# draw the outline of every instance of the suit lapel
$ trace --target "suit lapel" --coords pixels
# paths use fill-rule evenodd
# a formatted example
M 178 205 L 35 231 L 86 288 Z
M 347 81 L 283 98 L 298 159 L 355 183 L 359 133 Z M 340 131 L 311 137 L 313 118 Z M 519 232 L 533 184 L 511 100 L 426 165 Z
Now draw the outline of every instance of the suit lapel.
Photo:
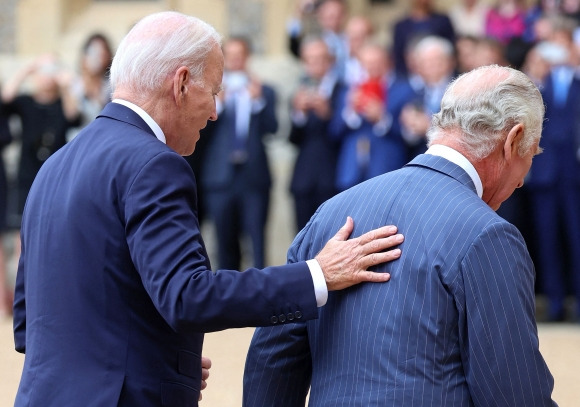
M 477 190 L 471 178 L 463 168 L 442 157 L 428 154 L 422 154 L 414 158 L 410 163 L 405 166 L 417 166 L 427 168 L 442 173 L 455 179 L 470 189 L 477 194 Z
M 155 133 L 138 114 L 129 108 L 123 105 L 117 103 L 109 102 L 104 108 L 98 117 L 106 117 L 114 120 L 121 121 L 134 126 L 150 134 L 155 137 Z

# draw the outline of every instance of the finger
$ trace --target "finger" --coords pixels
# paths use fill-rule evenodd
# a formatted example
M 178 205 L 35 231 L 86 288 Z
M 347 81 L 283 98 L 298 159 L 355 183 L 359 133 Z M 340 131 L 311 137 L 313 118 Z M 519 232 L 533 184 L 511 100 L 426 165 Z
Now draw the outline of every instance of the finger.
M 202 379 L 200 389 L 203 390 L 207 387 L 207 383 L 204 379 L 203 381 Z
M 397 233 L 397 227 L 393 225 L 387 225 L 370 231 L 358 237 L 357 240 L 363 245 L 372 241 L 378 238 L 388 237 Z
M 212 365 L 211 359 L 207 357 L 202 356 L 201 360 L 201 364 L 202 368 L 210 369 Z
M 209 378 L 210 374 L 209 370 L 204 368 L 202 368 L 202 380 L 205 380 Z
M 377 253 L 373 253 L 362 258 L 359 263 L 361 267 L 366 270 L 370 267 L 398 259 L 401 255 L 401 249 L 393 249 L 385 252 Z
M 349 215 L 345 223 L 339 230 L 335 235 L 333 239 L 336 240 L 343 241 L 347 240 L 350 235 L 351 234 L 354 227 L 354 222 L 353 220 Z
M 359 282 L 372 282 L 379 283 L 386 282 L 390 280 L 390 273 L 382 273 L 365 271 L 358 274 L 357 273 L 356 280 Z
M 365 255 L 373 253 L 377 253 L 393 247 L 400 244 L 404 241 L 404 237 L 401 233 L 384 238 L 382 238 L 371 241 L 363 246 L 362 247 L 362 253 Z

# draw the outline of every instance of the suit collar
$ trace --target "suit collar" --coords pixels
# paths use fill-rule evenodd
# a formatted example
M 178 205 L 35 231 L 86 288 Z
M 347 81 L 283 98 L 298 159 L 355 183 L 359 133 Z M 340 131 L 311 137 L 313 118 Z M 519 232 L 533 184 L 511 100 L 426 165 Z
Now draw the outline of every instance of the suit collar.
M 106 117 L 115 120 L 124 122 L 134 126 L 156 137 L 154 132 L 140 116 L 135 112 L 129 108 L 123 105 L 117 103 L 109 102 L 104 108 L 101 112 L 98 117 Z
M 442 157 L 428 154 L 422 154 L 414 158 L 410 163 L 405 166 L 418 166 L 434 170 L 451 177 L 455 179 L 470 189 L 477 195 L 477 191 L 474 182 L 465 170 L 456 164 Z

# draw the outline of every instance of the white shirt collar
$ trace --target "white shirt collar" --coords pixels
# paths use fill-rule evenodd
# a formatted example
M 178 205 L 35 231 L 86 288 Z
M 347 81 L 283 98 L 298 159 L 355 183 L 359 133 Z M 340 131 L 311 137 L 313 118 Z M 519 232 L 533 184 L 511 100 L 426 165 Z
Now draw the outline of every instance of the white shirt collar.
M 465 156 L 464 156 L 456 150 L 444 145 L 436 144 L 430 147 L 425 153 L 428 154 L 442 157 L 461 167 L 461 168 L 465 170 L 472 180 L 476 188 L 477 194 L 481 199 L 483 193 L 483 189 L 481 180 L 475 168 Z
M 121 99 L 116 98 L 112 102 L 120 104 L 125 106 L 132 110 L 142 118 L 151 129 L 154 133 L 157 138 L 166 145 L 166 138 L 161 128 L 148 113 L 138 106 L 128 101 Z

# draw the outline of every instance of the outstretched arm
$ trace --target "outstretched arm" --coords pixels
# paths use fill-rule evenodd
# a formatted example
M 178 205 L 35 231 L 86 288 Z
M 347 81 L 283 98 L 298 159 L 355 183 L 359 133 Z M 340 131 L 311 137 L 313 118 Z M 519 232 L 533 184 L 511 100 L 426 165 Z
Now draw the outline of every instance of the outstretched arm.
M 329 240 L 315 258 L 318 262 L 324 274 L 325 279 L 329 291 L 340 290 L 362 282 L 387 282 L 390 278 L 390 274 L 368 271 L 369 267 L 397 259 L 401 254 L 400 249 L 386 250 L 403 242 L 403 235 L 396 233 L 398 229 L 394 226 L 385 226 L 368 232 L 354 239 L 347 240 L 354 227 L 354 220 L 349 216 L 344 225 L 333 238 Z

